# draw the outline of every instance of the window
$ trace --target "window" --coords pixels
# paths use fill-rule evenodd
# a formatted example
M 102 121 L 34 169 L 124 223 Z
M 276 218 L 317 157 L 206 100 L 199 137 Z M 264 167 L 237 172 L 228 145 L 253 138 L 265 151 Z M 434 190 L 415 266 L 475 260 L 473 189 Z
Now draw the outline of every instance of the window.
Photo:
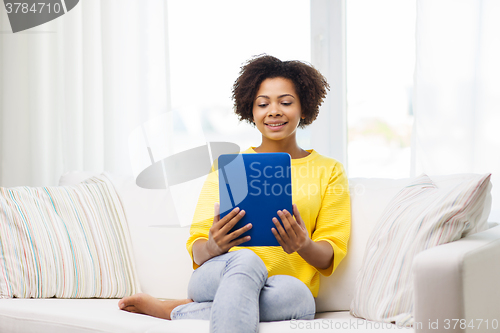
M 228 141 L 238 144 L 243 151 L 251 145 L 259 145 L 261 138 L 259 131 L 248 124 L 239 122 L 232 108 L 231 92 L 233 83 L 237 77 L 242 64 L 253 56 L 264 53 L 275 56 L 283 60 L 297 59 L 310 61 L 310 2 L 301 0 L 253 1 L 168 1 L 171 103 L 174 128 L 175 152 L 202 145 L 207 141 Z M 299 144 L 309 147 L 308 130 L 299 130 L 298 134 Z
M 299 59 L 309 61 L 323 71 L 321 64 L 315 63 L 316 51 L 328 53 L 325 59 L 331 66 L 338 61 L 329 54 L 340 47 L 336 38 L 345 32 L 346 54 L 347 100 L 347 142 L 332 136 L 339 129 L 332 129 L 341 113 L 342 105 L 324 106 L 321 113 L 331 113 L 335 119 L 327 118 L 323 126 L 316 124 L 318 135 L 311 134 L 311 127 L 298 131 L 299 145 L 307 149 L 313 147 L 346 163 L 350 177 L 409 177 L 411 164 L 412 102 L 412 90 L 415 59 L 415 28 L 416 0 L 345 0 L 345 30 L 331 20 L 338 20 L 344 7 L 327 2 L 293 1 L 275 1 L 168 1 L 171 103 L 173 114 L 174 153 L 204 144 L 208 141 L 228 141 L 236 143 L 243 149 L 260 143 L 260 133 L 250 125 L 238 121 L 232 109 L 231 88 L 243 62 L 255 55 L 265 53 L 277 56 L 282 60 Z M 319 34 L 323 41 L 316 41 L 311 55 L 311 23 L 315 27 L 318 23 L 310 20 L 311 5 L 321 9 L 314 14 L 329 11 Z M 340 68 L 328 68 L 323 74 L 327 76 L 333 89 L 329 94 L 330 104 L 335 103 L 343 83 L 337 84 Z M 343 161 L 341 151 L 347 149 L 347 161 Z M 324 42 L 325 37 L 329 44 L 315 44 Z M 327 137 L 326 147 L 321 146 Z M 336 147 L 328 150 L 328 145 Z
M 378 1 L 364 0 L 346 0 L 347 107 L 348 145 L 347 149 L 349 177 L 377 177 L 402 178 L 410 176 L 411 156 L 411 137 L 413 121 L 412 106 L 412 91 L 415 60 L 415 38 L 416 4 L 415 0 L 382 0 Z

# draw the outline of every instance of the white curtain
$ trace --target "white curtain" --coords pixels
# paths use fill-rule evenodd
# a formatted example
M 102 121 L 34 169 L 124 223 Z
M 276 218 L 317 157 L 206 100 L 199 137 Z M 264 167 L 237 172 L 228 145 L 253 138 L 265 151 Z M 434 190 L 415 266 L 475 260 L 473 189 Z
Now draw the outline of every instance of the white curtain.
M 23 32 L 12 34 L 4 5 L 0 7 L 0 186 L 37 186 L 56 185 L 61 174 L 70 170 L 109 171 L 124 174 L 132 174 L 129 152 L 129 137 L 133 130 L 148 120 L 169 110 L 167 8 L 164 0 L 82 0 L 73 10 L 50 22 Z
M 500 0 L 417 0 L 415 94 L 414 99 L 416 152 L 414 162 L 415 168 L 414 173 L 425 172 L 429 174 L 473 173 L 492 173 L 493 193 L 493 205 L 490 220 L 500 222 L 500 22 Z

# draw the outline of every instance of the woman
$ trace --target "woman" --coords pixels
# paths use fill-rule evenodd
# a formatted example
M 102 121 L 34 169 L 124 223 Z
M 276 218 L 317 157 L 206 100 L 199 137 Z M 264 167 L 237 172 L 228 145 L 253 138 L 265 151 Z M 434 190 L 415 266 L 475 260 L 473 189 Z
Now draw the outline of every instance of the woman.
M 290 154 L 292 161 L 292 184 L 293 212 L 279 211 L 273 221 L 276 227 L 271 230 L 282 247 L 243 247 L 250 237 L 237 238 L 251 228 L 249 224 L 231 233 L 227 233 L 246 213 L 236 208 L 224 218 L 219 219 L 218 192 L 218 172 L 210 173 L 201 192 L 187 244 L 195 269 L 189 284 L 187 300 L 161 301 L 142 293 L 119 300 L 120 309 L 167 319 L 210 319 L 212 332 L 257 332 L 259 321 L 272 321 L 296 319 L 314 319 L 315 301 L 319 287 L 319 274 L 330 275 L 345 256 L 350 227 L 350 206 L 347 179 L 341 164 L 312 150 L 304 150 L 297 145 L 296 129 L 310 124 L 316 119 L 321 104 L 329 87 L 323 76 L 310 65 L 297 61 L 283 62 L 276 58 L 265 55 L 249 60 L 242 68 L 240 74 L 233 87 L 234 109 L 240 120 L 251 122 L 263 134 L 260 146 L 247 149 L 244 153 L 283 152 Z

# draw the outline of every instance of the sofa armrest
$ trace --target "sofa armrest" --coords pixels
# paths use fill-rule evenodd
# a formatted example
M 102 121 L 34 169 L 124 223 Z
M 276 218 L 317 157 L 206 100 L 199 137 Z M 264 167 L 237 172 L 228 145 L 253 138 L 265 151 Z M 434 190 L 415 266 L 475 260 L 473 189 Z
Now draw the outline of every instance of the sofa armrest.
M 482 232 L 468 236 L 457 241 L 432 248 L 418 254 L 413 261 L 414 287 L 414 313 L 415 323 L 421 323 L 421 327 L 416 326 L 418 332 L 492 332 L 500 327 L 500 225 Z M 465 319 L 466 325 L 461 328 L 460 321 L 456 326 L 457 320 Z M 437 322 L 438 328 L 429 327 L 429 323 Z M 474 328 L 468 326 L 472 322 Z

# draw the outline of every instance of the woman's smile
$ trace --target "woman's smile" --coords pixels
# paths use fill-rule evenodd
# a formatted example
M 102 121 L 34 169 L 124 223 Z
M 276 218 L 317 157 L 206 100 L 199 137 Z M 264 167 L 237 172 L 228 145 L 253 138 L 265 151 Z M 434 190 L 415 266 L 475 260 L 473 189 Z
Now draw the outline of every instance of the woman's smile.
M 283 128 L 289 122 L 285 122 L 284 121 L 280 122 L 272 123 L 273 122 L 265 123 L 265 124 L 269 129 L 273 131 L 277 131 Z

